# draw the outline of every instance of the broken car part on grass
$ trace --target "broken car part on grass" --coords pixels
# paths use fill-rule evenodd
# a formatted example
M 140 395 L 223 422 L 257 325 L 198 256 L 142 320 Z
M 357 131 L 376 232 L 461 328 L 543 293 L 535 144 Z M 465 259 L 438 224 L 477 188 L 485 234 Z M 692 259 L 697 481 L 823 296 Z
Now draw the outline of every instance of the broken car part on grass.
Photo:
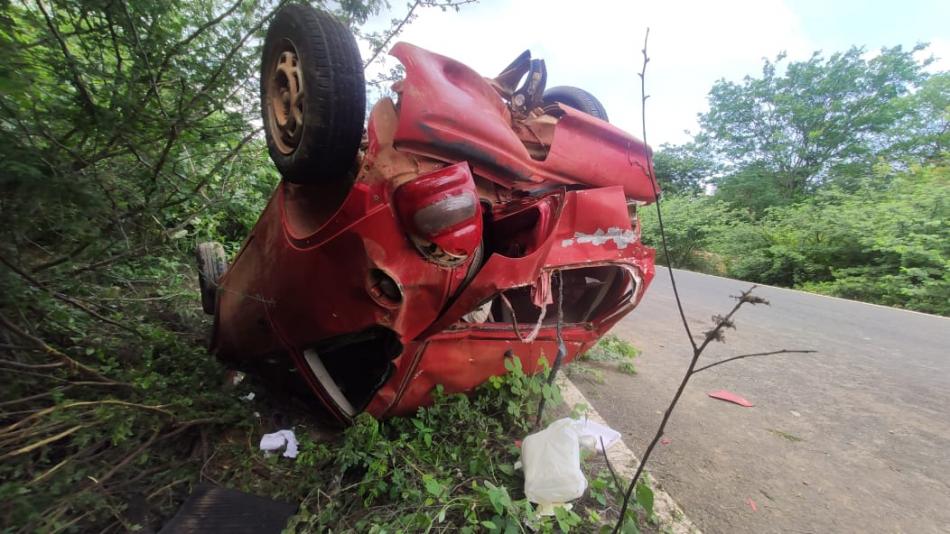
M 468 392 L 492 376 L 504 373 L 506 357 L 518 357 L 527 373 L 539 370 L 539 357 L 551 363 L 557 352 L 556 323 L 559 319 L 568 362 L 584 351 L 637 304 L 654 274 L 654 251 L 640 243 L 636 207 L 656 200 L 648 172 L 650 151 L 642 142 L 608 123 L 602 105 L 581 89 L 562 87 L 544 91 L 545 65 L 526 52 L 494 79 L 486 79 L 457 61 L 402 42 L 390 51 L 405 66 L 405 78 L 393 84 L 395 99 L 383 98 L 374 105 L 363 133 L 365 98 L 362 65 L 353 37 L 333 16 L 293 3 L 279 10 L 265 39 L 261 86 L 264 123 L 271 156 L 284 178 L 226 273 L 210 269 L 200 277 L 215 297 L 205 309 L 215 315 L 212 350 L 228 364 L 282 380 L 320 400 L 324 411 L 343 424 L 363 410 L 379 418 L 410 413 L 430 401 L 430 392 L 440 383 L 447 393 Z M 204 258 L 199 264 L 213 267 L 221 263 Z M 563 313 L 558 317 L 556 302 L 563 296 Z

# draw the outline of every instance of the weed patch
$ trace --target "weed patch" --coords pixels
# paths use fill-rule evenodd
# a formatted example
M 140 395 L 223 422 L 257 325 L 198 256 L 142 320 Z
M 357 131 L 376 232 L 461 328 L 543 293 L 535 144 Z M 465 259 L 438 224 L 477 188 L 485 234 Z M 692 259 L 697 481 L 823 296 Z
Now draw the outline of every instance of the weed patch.
M 493 378 L 472 396 L 436 394 L 434 405 L 419 410 L 415 416 L 380 422 L 364 414 L 333 442 L 318 443 L 303 437 L 301 454 L 290 478 L 283 481 L 301 488 L 301 511 L 291 520 L 290 532 L 324 531 L 389 532 L 441 531 L 462 532 L 595 532 L 612 528 L 621 493 L 599 456 L 591 455 L 584 464 L 591 486 L 585 497 L 573 503 L 573 508 L 556 507 L 554 516 L 541 517 L 523 494 L 523 476 L 513 465 L 520 459 L 519 441 L 528 431 L 540 396 L 547 396 L 549 408 L 561 403 L 558 388 L 545 384 L 546 371 L 534 376 L 525 375 L 518 359 L 508 359 L 506 376 Z M 631 516 L 631 529 L 642 523 L 653 511 L 640 507 Z
M 615 363 L 618 371 L 631 375 L 636 374 L 636 369 L 632 360 L 639 354 L 639 350 L 630 343 L 613 334 L 609 334 L 600 339 L 596 345 L 578 358 L 582 362 L 604 362 Z M 575 365 L 571 372 L 583 379 L 587 379 L 599 383 L 603 383 L 603 375 L 597 370 L 583 364 L 579 366 Z
M 797 436 L 787 432 L 775 429 L 766 429 L 771 433 L 786 440 L 794 443 L 804 441 L 803 438 Z

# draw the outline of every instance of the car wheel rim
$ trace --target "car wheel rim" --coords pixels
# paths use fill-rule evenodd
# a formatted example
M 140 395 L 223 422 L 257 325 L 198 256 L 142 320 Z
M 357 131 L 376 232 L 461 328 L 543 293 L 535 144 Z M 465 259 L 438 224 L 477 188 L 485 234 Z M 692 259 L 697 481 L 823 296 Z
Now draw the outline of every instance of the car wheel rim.
M 296 49 L 292 42 L 285 40 L 284 45 L 278 52 L 268 79 L 267 94 L 268 105 L 270 109 L 268 125 L 273 140 L 279 151 L 284 154 L 290 154 L 295 151 L 300 142 L 304 126 L 304 93 L 303 78 Z

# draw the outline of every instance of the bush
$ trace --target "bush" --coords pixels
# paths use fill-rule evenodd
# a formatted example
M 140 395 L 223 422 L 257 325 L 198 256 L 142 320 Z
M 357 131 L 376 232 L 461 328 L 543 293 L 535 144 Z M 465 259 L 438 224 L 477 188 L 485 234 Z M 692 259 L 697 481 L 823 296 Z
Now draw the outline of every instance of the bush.
M 835 187 L 826 188 L 808 199 L 791 206 L 770 208 L 757 224 L 738 224 L 725 228 L 722 234 L 705 242 L 724 258 L 728 276 L 751 281 L 799 288 L 831 295 L 944 315 L 950 314 L 950 192 L 950 168 L 945 161 L 895 172 L 887 168 L 879 169 L 879 175 L 865 180 L 858 190 L 846 192 Z
M 364 414 L 334 443 L 324 445 L 304 440 L 292 483 L 310 490 L 305 492 L 299 514 L 291 522 L 288 531 L 405 532 L 436 530 L 459 532 L 503 532 L 573 530 L 584 532 L 607 530 L 616 519 L 611 516 L 621 494 L 607 472 L 587 473 L 591 480 L 589 496 L 574 503 L 573 509 L 558 508 L 554 517 L 540 517 L 523 495 L 523 478 L 513 467 L 521 454 L 515 442 L 524 437 L 541 396 L 548 396 L 548 409 L 561 401 L 556 387 L 546 384 L 546 371 L 534 376 L 525 376 L 518 359 L 508 359 L 506 364 L 508 375 L 493 378 L 472 396 L 436 394 L 434 406 L 420 409 L 415 416 L 379 422 Z M 630 518 L 653 513 L 641 507 Z M 592 471 L 592 462 L 585 462 L 588 471 Z
M 760 283 L 804 289 L 830 295 L 950 316 L 950 166 L 945 158 L 932 163 L 901 168 L 879 165 L 872 176 L 852 177 L 845 183 L 835 182 L 791 205 L 767 207 L 757 220 L 750 212 L 733 209 L 715 196 L 672 195 L 661 202 L 672 266 Z M 653 208 L 645 208 L 640 214 L 644 241 L 659 248 L 659 230 Z
M 670 262 L 672 267 L 703 271 L 716 271 L 717 259 L 709 256 L 710 243 L 727 228 L 744 219 L 739 213 L 729 209 L 727 205 L 710 197 L 701 195 L 682 194 L 663 197 L 661 204 Z M 639 215 L 644 243 L 658 249 L 657 261 L 666 264 L 666 258 L 662 253 L 658 220 L 653 205 L 639 209 Z

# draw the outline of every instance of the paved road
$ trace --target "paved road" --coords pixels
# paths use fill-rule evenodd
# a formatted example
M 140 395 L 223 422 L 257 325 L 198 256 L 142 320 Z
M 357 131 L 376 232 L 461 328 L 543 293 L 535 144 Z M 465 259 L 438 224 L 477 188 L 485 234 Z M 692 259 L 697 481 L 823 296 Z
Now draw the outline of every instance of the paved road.
M 771 301 L 770 307 L 747 307 L 739 312 L 736 331 L 727 331 L 727 343 L 713 346 L 704 357 L 707 362 L 743 353 L 783 348 L 811 348 L 820 353 L 745 359 L 696 374 L 666 430 L 669 443 L 655 450 L 650 469 L 706 533 L 828 532 L 950 532 L 950 321 L 948 319 L 764 286 L 755 292 Z M 660 269 L 641 306 L 613 330 L 642 349 L 636 377 L 608 371 L 606 385 L 575 380 L 594 406 L 640 455 L 688 363 L 688 347 L 678 320 L 667 273 Z M 728 298 L 751 284 L 687 272 L 676 272 L 693 332 L 703 332 L 713 314 L 726 312 L 734 301 Z M 756 407 L 745 408 L 706 397 L 706 392 L 724 388 L 747 397 Z

